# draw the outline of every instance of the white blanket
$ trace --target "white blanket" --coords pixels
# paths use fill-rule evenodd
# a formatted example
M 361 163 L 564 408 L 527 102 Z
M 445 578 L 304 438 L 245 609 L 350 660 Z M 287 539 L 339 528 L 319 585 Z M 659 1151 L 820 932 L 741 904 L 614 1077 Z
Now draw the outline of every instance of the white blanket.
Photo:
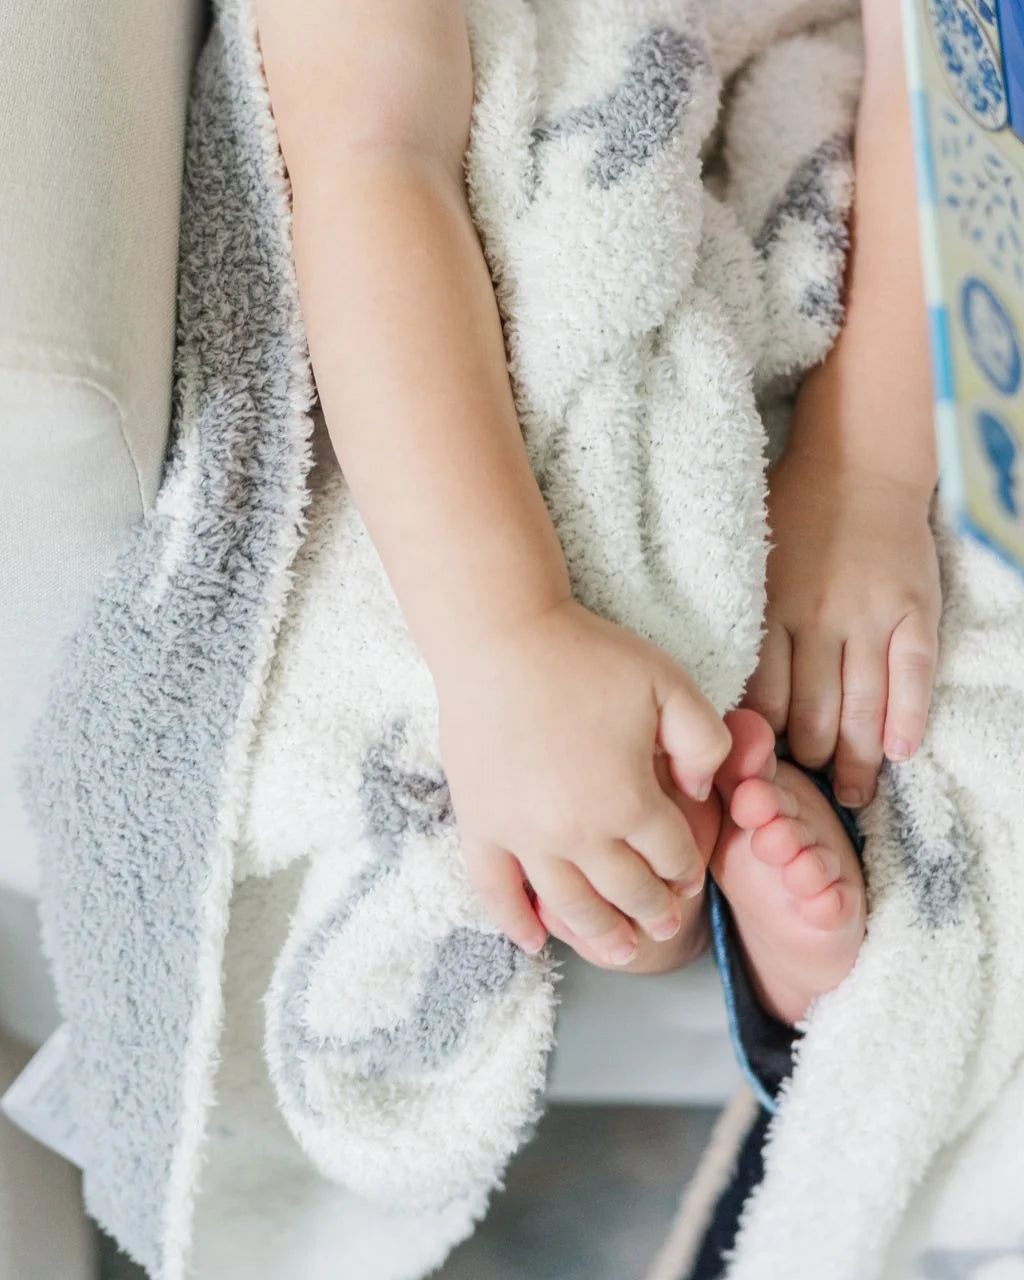
M 328 454 L 309 475 L 309 375 L 290 256 L 288 195 L 246 0 L 221 0 L 193 91 L 183 216 L 175 443 L 156 511 L 121 560 L 72 650 L 30 765 L 29 787 L 50 848 L 44 914 L 64 1011 L 71 1025 L 90 1209 L 155 1276 L 179 1280 L 193 1256 L 207 1275 L 273 1274 L 394 1280 L 426 1274 L 471 1227 L 535 1116 L 553 1029 L 553 974 L 497 936 L 470 897 L 436 747 L 434 693 L 343 480 Z M 472 0 L 469 11 L 478 96 L 467 169 L 472 205 L 496 283 L 524 435 L 584 604 L 655 640 L 690 670 L 719 710 L 735 704 L 755 663 L 763 607 L 765 458 L 784 438 L 787 397 L 802 373 L 825 354 L 838 326 L 852 176 L 849 145 L 860 79 L 858 21 L 843 0 Z M 868 940 L 852 978 L 813 1012 L 793 1079 L 769 1138 L 767 1177 L 749 1205 L 730 1277 L 845 1280 L 958 1274 L 931 1261 L 947 1241 L 907 1207 L 923 1178 L 939 1197 L 980 1164 L 987 1176 L 980 1211 L 951 1243 L 966 1252 L 1014 1246 L 1013 1145 L 994 1140 L 984 1118 L 1009 1100 L 1024 1043 L 1021 857 L 1024 612 L 1021 585 L 980 551 L 942 540 L 947 596 L 942 667 L 930 733 L 919 759 L 888 774 L 865 823 L 872 912 Z M 243 1012 L 264 989 L 271 1096 L 256 1057 L 262 1031 Z

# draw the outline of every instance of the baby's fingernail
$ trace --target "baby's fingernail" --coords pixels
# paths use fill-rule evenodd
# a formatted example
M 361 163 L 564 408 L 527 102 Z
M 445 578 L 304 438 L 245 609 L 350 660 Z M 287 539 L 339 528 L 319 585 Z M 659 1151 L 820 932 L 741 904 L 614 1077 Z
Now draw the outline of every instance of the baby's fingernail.
M 628 964 L 637 956 L 639 948 L 636 942 L 619 944 L 613 948 L 610 954 L 613 963 L 620 966 Z
M 538 936 L 528 940 L 522 944 L 522 949 L 529 955 L 533 956 L 538 954 L 543 950 L 547 940 L 546 936 Z
M 706 882 L 702 879 L 686 887 L 683 892 L 684 898 L 691 900 L 699 896 L 704 892 Z
M 888 748 L 886 753 L 890 759 L 895 762 L 901 762 L 909 759 L 912 754 L 912 747 L 909 741 L 902 739 L 894 741 Z
M 685 793 L 698 802 L 704 802 L 709 798 L 712 787 L 712 779 L 685 779 L 683 789 Z
M 652 939 L 659 942 L 668 940 L 675 936 L 681 928 L 681 920 L 677 919 L 671 919 L 653 928 L 651 932 Z
M 851 789 L 845 789 L 838 792 L 837 797 L 840 804 L 847 808 L 856 808 L 861 806 L 864 802 L 864 798 L 863 793 L 858 789 L 855 788 Z

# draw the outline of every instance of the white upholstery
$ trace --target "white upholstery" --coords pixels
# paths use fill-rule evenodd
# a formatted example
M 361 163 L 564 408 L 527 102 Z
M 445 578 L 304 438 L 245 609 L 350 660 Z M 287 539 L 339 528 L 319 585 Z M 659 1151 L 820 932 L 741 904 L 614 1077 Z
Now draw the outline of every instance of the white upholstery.
M 9 1033 L 35 1044 L 49 1032 L 56 1018 L 29 897 L 37 888 L 38 856 L 14 787 L 15 762 L 43 698 L 60 640 L 73 628 L 97 579 L 156 492 L 168 429 L 182 151 L 187 90 L 204 14 L 202 0 L 106 0 L 71 7 L 62 0 L 4 0 L 0 31 L 0 410 L 0 1093 L 29 1053 Z M 20 1134 L 0 1116 L 0 1277 L 81 1280 L 95 1275 L 95 1240 L 82 1212 L 77 1171 Z
M 46 685 L 59 639 L 71 629 L 102 570 L 157 488 L 168 427 L 183 130 L 188 85 L 203 9 L 198 0 L 111 0 L 69 7 L 61 0 L 5 0 L 0 38 L 0 65 L 4 102 L 0 121 L 0 727 L 0 884 L 30 891 L 35 888 L 37 858 L 13 789 L 13 764 Z
M 0 814 L 0 885 L 28 893 L 36 889 L 37 863 L 35 841 L 16 790 L 16 766 L 27 732 L 40 712 L 61 639 L 72 629 L 95 583 L 115 553 L 125 531 L 141 511 L 137 476 L 126 452 L 119 415 L 110 397 L 98 387 L 48 372 L 0 368 L 0 594 Z

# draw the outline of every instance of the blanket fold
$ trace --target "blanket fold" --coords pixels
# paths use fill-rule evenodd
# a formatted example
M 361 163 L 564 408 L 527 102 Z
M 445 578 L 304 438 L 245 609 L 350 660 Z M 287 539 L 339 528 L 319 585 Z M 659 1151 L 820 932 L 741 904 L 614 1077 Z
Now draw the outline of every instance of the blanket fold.
M 154 1277 L 182 1280 L 197 1256 L 220 1277 L 236 1252 L 195 1241 L 217 1219 L 258 1240 L 264 1216 L 298 1248 L 314 1200 L 333 1224 L 318 1237 L 324 1275 L 396 1280 L 424 1275 L 468 1232 L 538 1114 L 554 1023 L 554 973 L 498 936 L 469 893 L 437 747 L 434 693 L 316 414 L 291 256 L 289 200 L 249 0 L 220 0 L 194 82 L 186 148 L 173 441 L 159 501 L 108 577 L 67 658 L 25 769 L 25 788 L 46 843 L 43 926 L 71 1039 L 88 1209 Z M 836 0 L 467 0 L 477 92 L 467 169 L 469 198 L 496 287 L 523 434 L 583 604 L 653 640 L 685 665 L 720 711 L 736 704 L 756 660 L 764 601 L 766 460 L 783 446 L 789 397 L 804 372 L 826 354 L 840 323 L 861 60 L 855 5 Z M 815 1009 L 765 1149 L 766 1178 L 749 1200 L 728 1276 L 851 1280 L 961 1274 L 927 1269 L 949 1244 L 921 1197 L 940 1197 L 997 1151 L 984 1222 L 949 1245 L 962 1253 L 1014 1247 L 1008 1161 L 986 1124 L 1017 1092 L 1024 1049 L 1020 742 L 1024 736 L 1024 593 L 1006 569 L 950 539 L 936 513 L 947 597 L 936 708 L 923 753 L 887 776 L 865 823 L 872 912 L 869 937 L 852 978 Z M 237 1013 L 264 997 L 260 1034 Z

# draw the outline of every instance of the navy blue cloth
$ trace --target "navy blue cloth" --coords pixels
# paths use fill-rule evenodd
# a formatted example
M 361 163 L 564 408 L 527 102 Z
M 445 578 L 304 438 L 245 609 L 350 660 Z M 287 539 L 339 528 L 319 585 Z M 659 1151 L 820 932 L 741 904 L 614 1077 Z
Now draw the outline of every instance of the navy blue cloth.
M 717 1202 L 712 1218 L 687 1280 L 720 1280 L 725 1264 L 725 1259 L 735 1244 L 742 1209 L 749 1195 L 764 1177 L 763 1150 L 771 1115 L 762 1108 L 743 1142 L 731 1180 Z

